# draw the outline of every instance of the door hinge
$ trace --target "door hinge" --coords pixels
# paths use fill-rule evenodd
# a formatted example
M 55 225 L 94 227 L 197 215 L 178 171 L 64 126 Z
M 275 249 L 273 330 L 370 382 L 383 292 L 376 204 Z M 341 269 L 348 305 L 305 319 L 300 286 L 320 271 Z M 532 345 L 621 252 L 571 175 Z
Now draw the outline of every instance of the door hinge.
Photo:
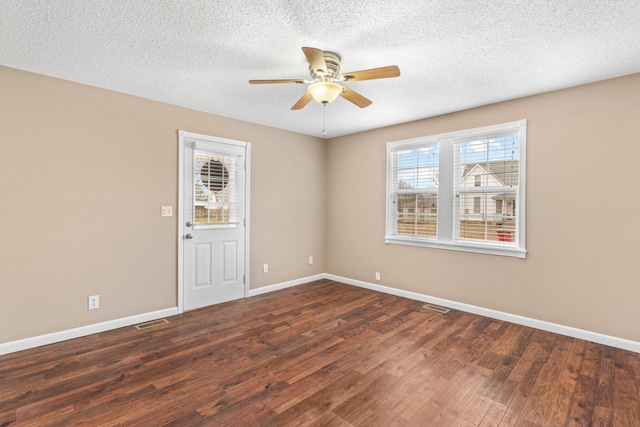
M 243 275 L 243 284 L 246 284 L 246 275 Z

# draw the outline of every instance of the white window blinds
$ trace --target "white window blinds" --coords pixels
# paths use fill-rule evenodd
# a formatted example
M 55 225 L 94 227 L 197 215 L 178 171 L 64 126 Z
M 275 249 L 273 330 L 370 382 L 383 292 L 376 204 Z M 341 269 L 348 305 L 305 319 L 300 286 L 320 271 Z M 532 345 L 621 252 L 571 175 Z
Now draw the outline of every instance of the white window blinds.
M 519 188 L 520 154 L 520 137 L 516 130 L 484 138 L 454 139 L 454 239 L 494 242 L 504 245 L 515 246 L 517 237 L 517 204 Z
M 399 147 L 389 152 L 390 194 L 389 214 L 392 218 L 393 234 L 412 236 L 433 237 L 437 236 L 439 149 L 437 143 L 429 146 L 411 147 Z
M 238 222 L 237 168 L 238 158 L 234 156 L 213 153 L 199 150 L 194 151 L 194 174 L 193 217 L 196 226 L 235 226 Z

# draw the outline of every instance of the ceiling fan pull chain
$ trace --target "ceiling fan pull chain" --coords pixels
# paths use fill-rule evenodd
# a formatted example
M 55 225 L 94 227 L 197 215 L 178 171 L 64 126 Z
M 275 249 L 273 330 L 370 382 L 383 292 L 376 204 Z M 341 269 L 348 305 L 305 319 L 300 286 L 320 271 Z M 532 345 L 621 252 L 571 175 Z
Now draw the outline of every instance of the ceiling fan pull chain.
M 326 109 L 328 102 L 323 102 L 323 126 L 322 130 L 323 136 L 326 140 Z

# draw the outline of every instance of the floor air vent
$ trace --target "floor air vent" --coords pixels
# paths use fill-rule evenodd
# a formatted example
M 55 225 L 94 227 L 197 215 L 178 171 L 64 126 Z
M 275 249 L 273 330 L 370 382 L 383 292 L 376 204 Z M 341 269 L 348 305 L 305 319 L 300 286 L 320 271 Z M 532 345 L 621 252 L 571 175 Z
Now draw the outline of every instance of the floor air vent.
M 156 320 L 135 325 L 135 328 L 139 330 L 143 330 L 156 326 L 169 323 L 166 319 L 159 319 L 157 320 Z
M 448 308 L 431 304 L 428 303 L 424 305 L 423 308 L 430 310 L 435 311 L 439 313 L 447 313 L 451 310 Z

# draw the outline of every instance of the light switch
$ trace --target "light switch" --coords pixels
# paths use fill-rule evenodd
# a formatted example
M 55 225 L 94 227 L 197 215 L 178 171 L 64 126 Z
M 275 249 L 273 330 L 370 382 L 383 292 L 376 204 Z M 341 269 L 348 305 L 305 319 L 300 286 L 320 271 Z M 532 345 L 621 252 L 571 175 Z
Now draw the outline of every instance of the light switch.
M 173 216 L 172 206 L 162 206 L 161 209 L 161 216 L 165 217 L 169 217 Z

